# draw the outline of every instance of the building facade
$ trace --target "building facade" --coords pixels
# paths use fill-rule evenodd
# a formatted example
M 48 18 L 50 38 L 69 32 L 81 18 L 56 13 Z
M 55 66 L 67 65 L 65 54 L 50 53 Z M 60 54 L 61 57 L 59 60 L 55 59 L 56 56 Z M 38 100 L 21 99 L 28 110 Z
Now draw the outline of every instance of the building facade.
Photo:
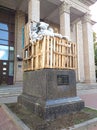
M 94 52 L 93 43 L 93 37 L 92 26 L 93 22 L 91 20 L 89 6 L 90 6 L 96 2 L 96 0 L 44 0 L 0 0 L 0 84 L 12 84 L 23 81 L 23 65 L 22 61 L 17 59 L 17 55 L 18 56 L 22 57 L 23 43 L 23 28 L 27 22 L 32 21 L 37 21 L 35 22 L 43 21 L 49 23 L 54 30 L 56 32 L 69 37 L 69 39 L 77 44 L 77 61 L 76 78 L 77 82 L 84 82 L 93 83 L 96 81 L 95 74 Z

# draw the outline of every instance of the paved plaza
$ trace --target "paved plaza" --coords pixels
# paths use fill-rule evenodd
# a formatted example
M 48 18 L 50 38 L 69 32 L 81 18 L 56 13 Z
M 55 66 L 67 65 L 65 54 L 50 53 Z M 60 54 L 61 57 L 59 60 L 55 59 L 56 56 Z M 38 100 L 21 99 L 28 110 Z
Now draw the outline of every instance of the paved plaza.
M 78 83 L 77 86 L 77 96 L 78 96 L 85 101 L 85 106 L 95 109 L 97 109 L 97 83 L 93 84 L 82 84 Z M 0 103 L 12 103 L 17 102 L 17 97 L 22 93 L 23 85 L 22 83 L 17 83 L 19 84 L 8 86 L 1 86 L 0 89 Z M 8 130 L 9 127 L 9 130 L 13 130 L 14 127 L 14 130 L 18 130 L 17 126 L 13 123 L 15 122 L 12 122 L 12 120 L 8 118 L 8 117 L 2 108 L 1 106 L 0 111 L 0 130 Z M 87 130 L 97 130 L 97 127 L 93 128 Z M 3 117 L 3 121 L 2 123 L 2 119 Z M 4 128 L 3 126 L 4 124 Z
M 77 84 L 77 94 L 80 98 L 81 96 L 81 100 L 82 98 L 85 102 L 85 106 L 95 109 L 97 109 L 97 83 L 93 84 Z
M 82 99 L 85 101 L 85 106 L 89 107 L 93 109 L 97 109 L 97 83 L 93 84 L 77 84 L 77 95 Z M 90 130 L 97 130 L 97 126 L 96 126 L 93 128 L 87 129 Z

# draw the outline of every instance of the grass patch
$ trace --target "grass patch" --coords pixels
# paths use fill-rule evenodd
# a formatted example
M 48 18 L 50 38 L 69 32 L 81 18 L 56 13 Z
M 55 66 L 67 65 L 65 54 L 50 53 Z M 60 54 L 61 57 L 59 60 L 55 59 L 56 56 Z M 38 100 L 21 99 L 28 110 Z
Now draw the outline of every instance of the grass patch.
M 33 129 L 34 130 L 59 130 L 63 128 L 67 128 L 71 126 L 75 126 L 73 125 L 81 123 L 83 122 L 97 117 L 97 110 L 95 110 L 88 108 L 87 107 L 82 110 L 82 111 L 74 113 L 71 113 L 63 116 L 52 121 L 46 121 L 40 118 L 34 114 L 32 113 L 29 112 L 31 111 L 26 111 L 28 110 L 16 104 L 9 104 L 7 105 L 11 110 L 11 111 L 17 115 L 31 130 Z

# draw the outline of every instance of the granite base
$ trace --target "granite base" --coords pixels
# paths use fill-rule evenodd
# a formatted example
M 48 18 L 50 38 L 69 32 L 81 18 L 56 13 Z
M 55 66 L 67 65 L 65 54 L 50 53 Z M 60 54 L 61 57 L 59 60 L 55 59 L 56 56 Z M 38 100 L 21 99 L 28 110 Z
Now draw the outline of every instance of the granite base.
M 81 99 L 76 96 L 76 80 L 75 71 L 73 70 L 67 70 L 61 69 L 63 70 L 55 69 L 42 69 L 40 70 L 34 71 L 30 71 L 24 72 L 24 80 L 23 91 L 22 95 L 19 96 L 18 101 L 20 104 L 24 106 L 29 110 L 33 112 L 44 119 L 54 119 L 65 114 L 73 112 L 79 111 L 84 107 L 84 103 Z

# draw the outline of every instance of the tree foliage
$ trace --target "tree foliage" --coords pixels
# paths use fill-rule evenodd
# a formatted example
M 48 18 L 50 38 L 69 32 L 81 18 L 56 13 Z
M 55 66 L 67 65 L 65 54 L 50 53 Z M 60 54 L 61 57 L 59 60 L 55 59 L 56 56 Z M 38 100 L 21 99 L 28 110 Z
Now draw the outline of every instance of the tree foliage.
M 93 38 L 94 46 L 94 50 L 95 60 L 95 64 L 97 67 L 97 37 L 95 32 L 93 32 Z
M 97 48 L 95 51 L 95 64 L 97 67 Z

